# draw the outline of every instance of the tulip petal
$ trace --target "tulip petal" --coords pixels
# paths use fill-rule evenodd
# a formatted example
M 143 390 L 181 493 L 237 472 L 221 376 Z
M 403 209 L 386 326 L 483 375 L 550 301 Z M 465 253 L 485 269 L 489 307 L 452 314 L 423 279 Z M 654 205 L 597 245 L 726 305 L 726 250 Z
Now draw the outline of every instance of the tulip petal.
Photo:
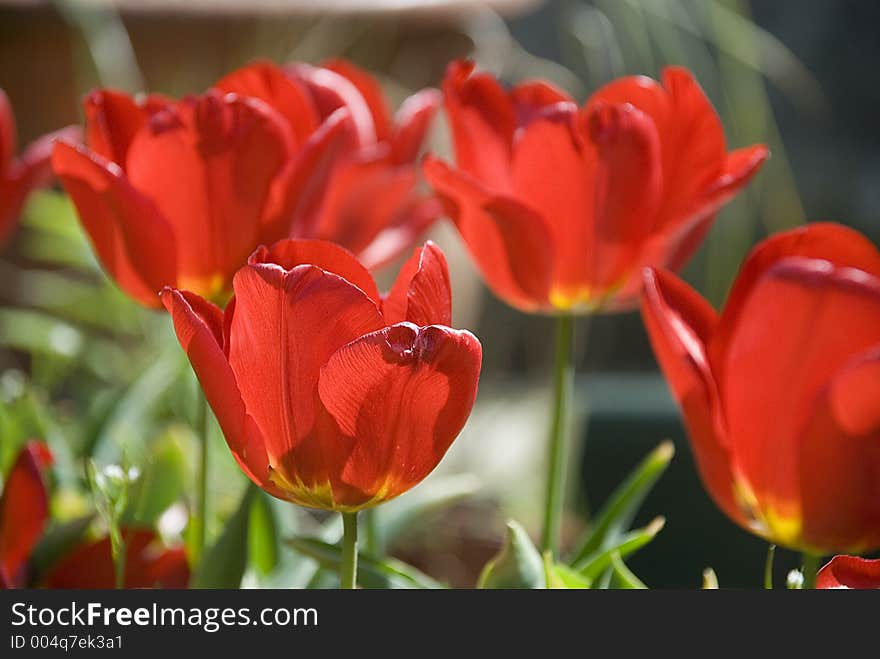
M 391 122 L 390 113 L 381 87 L 371 75 L 348 61 L 341 58 L 335 58 L 322 62 L 321 67 L 337 73 L 354 85 L 369 108 L 375 130 L 375 140 L 380 141 L 385 141 L 391 138 Z
M 102 264 L 121 288 L 145 306 L 159 307 L 157 293 L 162 287 L 177 280 L 177 265 L 175 261 L 176 241 L 169 225 L 152 202 L 133 188 L 125 178 L 118 166 L 84 149 L 57 141 L 52 156 L 52 167 L 76 206 L 80 220 Z
M 846 365 L 834 377 L 830 385 L 829 397 L 835 419 L 840 427 L 848 434 L 854 436 L 865 436 L 880 430 L 880 350 L 874 348 L 866 354 L 860 356 L 852 363 Z
M 287 75 L 282 68 L 269 61 L 257 61 L 231 72 L 215 83 L 214 88 L 224 92 L 234 93 L 240 96 L 256 98 L 266 103 L 279 113 L 289 123 L 297 145 L 303 145 L 320 124 L 320 118 L 308 92 L 301 82 Z
M 422 148 L 429 130 L 443 99 L 442 94 L 436 89 L 429 88 L 422 90 L 407 98 L 400 107 L 395 116 L 392 134 L 390 138 L 393 162 L 401 164 L 414 164 Z
M 315 231 L 317 237 L 342 244 L 356 254 L 367 248 L 382 230 L 401 220 L 400 215 L 415 192 L 417 180 L 413 167 L 391 165 L 386 157 L 348 160 L 336 166 L 328 183 Z
M 415 195 L 410 196 L 400 209 L 394 222 L 382 230 L 358 255 L 359 260 L 370 270 L 375 270 L 387 264 L 405 252 L 412 245 L 443 215 L 443 206 L 439 199 L 431 195 Z
M 799 533 L 788 543 L 798 548 L 804 547 L 823 553 L 843 551 L 859 553 L 880 548 L 880 432 L 876 427 L 863 434 L 853 435 L 840 423 L 839 410 L 835 410 L 835 395 L 853 394 L 852 390 L 835 392 L 835 381 L 847 378 L 858 365 L 849 365 L 836 375 L 830 387 L 826 387 L 814 402 L 794 447 L 780 446 L 778 450 L 785 455 L 785 461 L 794 462 L 799 497 L 800 515 L 795 528 Z M 846 402 L 853 407 L 871 403 L 866 395 Z M 877 386 L 872 384 L 868 390 L 876 394 Z M 875 396 L 873 403 L 876 407 L 878 400 Z
M 424 247 L 414 249 L 413 255 L 403 266 L 395 282 L 383 303 L 383 310 L 386 324 L 390 325 L 405 321 L 410 322 L 418 326 L 437 325 L 452 325 L 452 304 L 451 287 L 446 259 L 443 253 L 435 243 L 428 241 Z
M 656 356 L 674 396 L 682 410 L 692 448 L 702 481 L 717 505 L 732 519 L 744 527 L 749 523 L 736 500 L 734 486 L 735 480 L 734 467 L 726 439 L 716 385 L 708 364 L 705 346 L 718 322 L 717 315 L 707 302 L 681 280 L 671 273 L 650 269 L 644 271 L 644 292 L 642 300 L 642 316 Z
M 319 369 L 336 350 L 352 340 L 383 327 L 383 320 L 375 302 L 359 288 L 342 278 L 312 265 L 299 265 L 288 271 L 275 264 L 251 264 L 239 270 L 234 279 L 236 302 L 229 332 L 229 361 L 247 408 L 261 430 L 272 469 L 281 473 L 296 473 L 294 450 L 313 433 L 316 424 L 315 399 Z M 320 447 L 332 451 L 335 447 Z
M 517 112 L 519 126 L 526 126 L 536 119 L 545 116 L 546 109 L 561 105 L 574 105 L 573 100 L 563 91 L 544 81 L 536 80 L 522 83 L 512 88 L 509 93 L 510 99 Z
M 356 440 L 342 474 L 342 480 L 363 492 L 372 504 L 392 498 L 410 489 L 432 471 L 463 427 L 475 400 L 481 361 L 481 345 L 471 333 L 437 326 L 419 328 L 407 322 L 362 337 L 338 350 L 322 368 L 318 385 L 320 399 L 345 434 Z
M 427 156 L 423 166 L 424 175 L 441 198 L 488 284 L 497 295 L 509 303 L 524 310 L 533 310 L 547 306 L 555 253 L 550 231 L 543 219 L 537 214 L 512 199 L 493 197 L 476 182 L 442 162 Z
M 0 181 L 7 178 L 9 169 L 17 151 L 17 131 L 14 116 L 9 98 L 4 91 L 0 88 Z
M 301 63 L 297 63 L 285 67 L 286 74 L 307 87 L 318 110 L 319 116 L 326 120 L 341 109 L 345 110 L 350 119 L 359 145 L 367 147 L 375 144 L 377 140 L 376 127 L 371 109 L 361 92 L 350 80 L 330 69 Z
M 83 105 L 86 122 L 86 144 L 91 151 L 124 167 L 127 160 L 128 150 L 136 134 L 148 121 L 150 113 L 127 94 L 111 90 L 101 90 L 90 93 L 85 99 Z
M 262 488 L 283 499 L 282 493 L 276 489 L 269 479 L 269 462 L 260 430 L 246 410 L 240 391 L 224 351 L 225 316 L 218 307 L 191 293 L 167 288 L 161 294 L 162 301 L 172 317 L 178 340 L 186 353 L 201 384 L 207 400 L 215 414 L 234 458 L 249 478 Z
M 772 527 L 774 518 L 780 520 L 779 528 L 772 529 L 781 543 L 798 541 L 800 519 L 808 521 L 799 504 L 805 493 L 801 473 L 805 458 L 804 434 L 809 432 L 820 398 L 834 374 L 855 355 L 880 344 L 880 279 L 859 270 L 813 258 L 787 257 L 766 268 L 753 282 L 734 317 L 722 316 L 720 333 L 713 341 L 713 370 L 718 381 L 730 434 L 735 438 L 736 462 L 759 500 Z M 827 427 L 814 449 L 834 447 L 840 431 L 826 437 Z M 811 476 L 829 482 L 836 477 L 827 470 Z M 835 456 L 850 464 L 857 457 L 856 452 Z M 817 470 L 823 461 L 812 463 Z
M 161 213 L 173 227 L 179 253 L 178 278 L 180 285 L 211 296 L 220 292 L 229 275 L 244 263 L 253 246 L 266 238 L 261 231 L 261 222 L 273 181 L 288 161 L 291 145 L 290 130 L 280 116 L 260 101 L 210 93 L 201 97 L 186 99 L 170 110 L 154 115 L 145 130 L 138 132 L 129 148 L 126 171 L 133 187 L 154 200 Z
M 125 567 L 124 588 L 187 588 L 190 576 L 190 571 L 183 548 L 169 549 L 163 548 L 156 533 L 149 530 L 123 529 L 125 542 Z M 112 555 L 110 538 L 106 537 L 92 543 L 80 546 L 64 557 L 48 576 L 46 586 L 55 589 L 111 589 L 115 587 L 115 571 Z
M 288 236 L 299 238 L 315 238 L 321 218 L 320 211 L 339 161 L 356 147 L 353 131 L 353 124 L 347 109 L 343 108 L 332 115 L 310 137 L 277 180 L 266 213 L 267 225 L 283 228 Z
M 880 253 L 870 241 L 858 232 L 842 225 L 831 223 L 814 223 L 791 230 L 778 233 L 764 241 L 750 253 L 744 262 L 728 297 L 722 316 L 722 321 L 710 347 L 710 359 L 717 374 L 723 367 L 723 354 L 741 315 L 744 306 L 756 284 L 773 265 L 786 257 L 793 256 L 827 260 L 840 266 L 859 269 L 880 278 Z
M 312 265 L 339 276 L 360 289 L 378 305 L 382 299 L 372 276 L 351 252 L 337 244 L 322 240 L 284 239 L 267 248 L 263 246 L 257 249 L 247 261 L 252 265 L 263 263 L 278 265 L 285 270 L 290 270 L 300 265 Z
M 867 559 L 855 556 L 839 555 L 833 557 L 819 572 L 816 579 L 816 589 L 880 589 L 880 559 Z
M 457 164 L 464 172 L 481 181 L 495 193 L 511 192 L 510 173 L 510 159 L 513 136 L 517 126 L 516 116 L 507 94 L 495 78 L 487 74 L 474 74 L 475 63 L 459 59 L 448 66 L 442 85 L 444 94 L 447 117 L 451 127 Z
M 0 587 L 17 587 L 25 585 L 20 581 L 22 571 L 30 555 L 40 538 L 48 518 L 48 496 L 41 472 L 52 463 L 52 457 L 45 445 L 35 441 L 29 441 L 20 452 L 6 480 L 0 502 Z

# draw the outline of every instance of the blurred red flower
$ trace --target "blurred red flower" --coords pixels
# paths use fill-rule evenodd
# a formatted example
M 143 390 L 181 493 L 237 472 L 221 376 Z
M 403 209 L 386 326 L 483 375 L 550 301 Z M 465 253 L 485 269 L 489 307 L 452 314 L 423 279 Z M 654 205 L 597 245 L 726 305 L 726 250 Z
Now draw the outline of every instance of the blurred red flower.
M 122 533 L 125 543 L 125 588 L 186 588 L 191 577 L 184 548 L 165 548 L 154 531 L 142 529 L 125 529 Z M 50 588 L 81 589 L 111 589 L 115 587 L 115 569 L 112 557 L 110 537 L 105 537 L 96 541 L 81 545 L 65 555 L 51 571 L 45 581 L 45 585 Z
M 880 589 L 880 559 L 866 559 L 855 556 L 839 555 L 832 558 L 818 573 L 816 583 L 816 589 Z
M 601 88 L 581 108 L 563 92 L 542 81 L 526 82 L 506 92 L 490 74 L 476 73 L 472 62 L 458 61 L 449 65 L 442 87 L 454 141 L 456 168 L 430 157 L 424 163 L 425 175 L 443 201 L 489 286 L 501 299 L 527 312 L 584 312 L 625 310 L 637 306 L 642 266 L 681 267 L 702 241 L 717 210 L 747 183 L 769 154 L 763 144 L 728 152 L 719 118 L 689 71 L 674 66 L 663 70 L 663 85 L 645 77 L 624 77 Z
M 27 584 L 27 561 L 41 536 L 48 519 L 48 497 L 41 472 L 52 463 L 52 456 L 45 444 L 30 440 L 20 451 L 6 480 L 0 500 L 0 588 L 19 588 Z
M 311 214 L 318 203 L 337 150 L 353 133 L 348 110 L 342 109 L 302 131 L 295 131 L 283 114 L 261 101 L 215 90 L 175 102 L 152 94 L 137 100 L 116 91 L 99 90 L 85 98 L 86 147 L 57 143 L 52 156 L 53 167 L 77 208 L 82 223 L 103 266 L 125 292 L 146 306 L 160 306 L 157 292 L 167 285 L 184 287 L 216 300 L 228 295 L 231 277 L 257 245 L 285 237 L 298 216 Z
M 0 500 L 0 588 L 22 588 L 29 585 L 28 560 L 41 538 L 49 517 L 49 499 L 42 473 L 54 461 L 47 445 L 31 440 L 21 450 L 6 480 Z M 149 530 L 123 529 L 123 536 L 127 539 L 125 588 L 147 588 L 151 587 L 186 588 L 190 574 L 185 552 L 181 549 L 164 549 L 154 532 Z M 115 573 L 109 536 L 94 542 L 83 545 L 65 554 L 51 570 L 44 584 L 51 588 L 113 588 L 115 584 Z
M 374 78 L 345 60 L 337 59 L 315 66 L 295 64 L 282 68 L 270 62 L 255 62 L 226 76 L 215 85 L 220 90 L 257 98 L 269 104 L 287 119 L 295 135 L 306 136 L 341 107 L 347 109 L 355 126 L 356 140 L 335 162 L 325 196 L 311 214 L 300 216 L 291 229 L 290 237 L 323 239 L 338 243 L 354 253 L 369 268 L 377 267 L 402 254 L 439 216 L 441 208 L 437 198 L 417 191 L 418 176 L 415 164 L 441 100 L 439 90 L 425 89 L 406 99 L 393 118 L 380 86 Z
M 858 232 L 836 224 L 815 224 L 774 236 L 757 246 L 743 265 L 721 315 L 677 277 L 663 270 L 646 269 L 642 313 L 658 360 L 681 407 L 704 485 L 722 510 L 744 528 L 778 544 L 818 553 L 844 552 L 861 553 L 880 547 L 880 252 Z
M 173 317 L 175 329 L 240 466 L 255 483 L 274 496 L 307 506 L 348 512 L 376 505 L 412 488 L 433 470 L 465 423 L 475 399 L 481 362 L 481 343 L 469 332 L 451 329 L 451 298 L 446 261 L 441 251 L 431 242 L 415 251 L 387 295 L 380 295 L 369 272 L 347 250 L 326 241 L 287 240 L 257 250 L 232 281 L 235 295 L 225 312 L 192 293 L 167 288 L 161 297 Z
M 50 156 L 53 142 L 58 139 L 77 141 L 80 136 L 79 130 L 73 126 L 45 135 L 28 146 L 18 159 L 16 158 L 17 144 L 17 133 L 14 116 L 8 97 L 0 88 L 0 246 L 4 243 L 14 228 L 28 195 L 33 189 L 47 184 L 51 177 Z

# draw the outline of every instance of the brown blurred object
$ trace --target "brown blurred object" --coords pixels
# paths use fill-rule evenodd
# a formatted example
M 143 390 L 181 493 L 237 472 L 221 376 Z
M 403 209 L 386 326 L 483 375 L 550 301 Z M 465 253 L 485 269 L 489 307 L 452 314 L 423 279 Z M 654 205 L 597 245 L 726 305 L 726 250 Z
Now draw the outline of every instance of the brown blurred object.
M 143 89 L 176 95 L 204 89 L 224 73 L 255 58 L 266 57 L 282 62 L 296 59 L 315 62 L 330 56 L 344 56 L 371 70 L 387 76 L 393 93 L 438 84 L 447 61 L 471 52 L 473 44 L 463 28 L 470 17 L 481 12 L 517 14 L 541 4 L 543 0 L 418 0 L 139 0 L 84 0 L 54 3 L 46 0 L 0 0 L 0 86 L 7 91 L 17 115 L 22 142 L 55 128 L 79 120 L 79 97 L 95 86 L 120 87 L 131 93 Z

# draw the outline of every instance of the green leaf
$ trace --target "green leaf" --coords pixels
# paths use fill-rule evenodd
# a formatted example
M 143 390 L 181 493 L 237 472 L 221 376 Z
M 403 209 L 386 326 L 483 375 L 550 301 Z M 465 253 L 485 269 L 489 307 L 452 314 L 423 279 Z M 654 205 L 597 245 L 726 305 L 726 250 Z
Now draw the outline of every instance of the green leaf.
M 185 483 L 187 479 L 187 462 L 182 447 L 173 432 L 165 435 L 155 442 L 143 468 L 143 476 L 135 482 L 129 496 L 130 504 L 123 516 L 124 525 L 146 526 L 151 527 L 165 511 L 183 495 Z
M 248 553 L 251 561 L 260 576 L 266 576 L 274 570 L 278 563 L 279 558 L 278 543 L 278 527 L 274 512 L 267 495 L 260 491 L 254 498 L 250 514 L 249 543 Z
M 442 589 L 443 585 L 411 566 L 398 560 L 390 558 L 380 560 L 362 552 L 358 558 L 358 581 L 364 588 L 395 589 Z M 311 537 L 296 536 L 287 540 L 286 543 L 301 554 L 313 559 L 326 569 L 338 571 L 341 558 L 341 547 Z
M 602 549 L 606 549 L 614 545 L 622 533 L 629 527 L 639 508 L 650 490 L 665 471 L 674 455 L 674 444 L 667 439 L 656 447 L 631 473 L 618 487 L 605 504 L 596 519 L 595 523 L 580 543 L 570 562 L 573 566 L 583 562 L 585 558 Z
M 508 520 L 505 543 L 497 555 L 486 564 L 478 580 L 477 588 L 494 589 L 538 589 L 546 587 L 546 578 L 544 572 L 544 563 L 542 557 L 521 525 L 515 521 Z
M 613 556 L 618 555 L 621 559 L 637 551 L 649 543 L 665 525 L 665 518 L 657 517 L 644 528 L 627 533 L 612 547 L 598 551 L 584 558 L 573 566 L 575 570 L 592 582 L 605 570 L 611 566 Z
M 613 577 L 613 586 L 620 589 L 647 589 L 647 587 L 629 568 L 624 562 L 620 556 L 619 552 L 615 552 L 611 558 L 611 565 Z
M 544 553 L 544 565 L 546 584 L 547 589 L 588 589 L 591 585 L 589 581 L 566 565 L 554 563 L 550 552 Z
M 30 565 L 34 569 L 36 582 L 40 581 L 56 563 L 60 559 L 78 544 L 94 519 L 94 513 L 67 522 L 53 525 L 45 532 L 40 541 L 30 556 Z
M 253 499 L 257 491 L 256 485 L 249 484 L 242 497 L 239 507 L 228 521 L 220 537 L 205 553 L 195 575 L 193 583 L 193 588 L 236 588 L 240 586 L 247 562 L 249 520 Z

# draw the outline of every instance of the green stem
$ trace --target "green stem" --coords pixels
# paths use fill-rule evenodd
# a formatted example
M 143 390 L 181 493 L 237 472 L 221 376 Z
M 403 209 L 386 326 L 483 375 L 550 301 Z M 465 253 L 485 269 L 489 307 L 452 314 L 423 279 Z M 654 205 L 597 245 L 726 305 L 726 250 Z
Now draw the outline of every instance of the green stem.
M 114 580 L 116 589 L 125 589 L 125 578 L 127 554 L 127 539 L 122 536 L 121 531 L 111 535 L 111 543 L 113 551 L 114 567 Z
M 542 539 L 542 548 L 555 556 L 558 552 L 559 541 L 565 490 L 565 479 L 569 420 L 574 377 L 574 367 L 572 355 L 574 328 L 574 317 L 568 314 L 558 316 L 556 323 L 556 350 L 554 383 L 555 393 L 549 443 L 548 472 L 546 487 L 546 501 Z
M 775 556 L 776 544 L 769 544 L 768 551 L 765 563 L 764 574 L 764 589 L 773 589 L 773 568 Z
M 349 513 L 342 513 L 343 525 L 342 557 L 340 568 L 340 589 L 355 589 L 357 582 L 358 533 L 358 525 L 357 512 Z
M 802 573 L 804 579 L 802 589 L 815 589 L 816 583 L 816 578 L 820 565 L 821 556 L 807 552 L 802 553 Z
M 364 524 L 365 535 L 364 542 L 364 551 L 370 556 L 374 558 L 380 558 L 380 540 L 377 516 L 377 512 L 375 508 L 371 508 L 364 511 L 362 517 Z
M 208 466 L 209 441 L 208 432 L 208 405 L 203 392 L 199 386 L 198 392 L 196 428 L 200 441 L 200 452 L 197 479 L 197 484 L 195 514 L 192 521 L 194 527 L 193 534 L 192 556 L 194 565 L 199 565 L 206 542 L 207 496 Z

